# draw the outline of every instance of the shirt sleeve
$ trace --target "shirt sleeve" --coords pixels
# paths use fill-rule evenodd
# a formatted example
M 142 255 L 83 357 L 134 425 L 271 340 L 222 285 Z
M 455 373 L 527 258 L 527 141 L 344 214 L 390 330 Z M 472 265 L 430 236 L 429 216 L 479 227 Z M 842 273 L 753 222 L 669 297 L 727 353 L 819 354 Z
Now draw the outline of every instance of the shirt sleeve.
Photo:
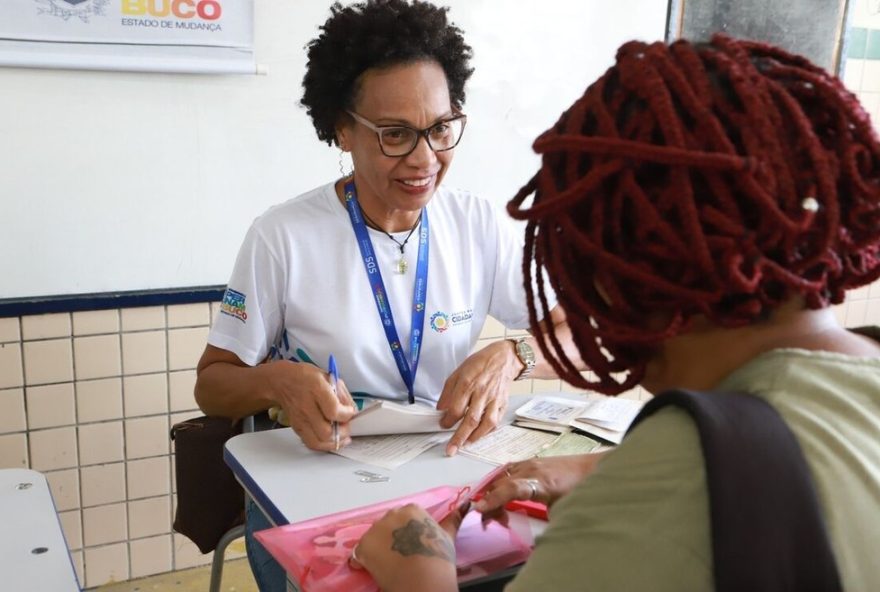
M 651 590 L 655 592 L 687 592 L 713 589 L 708 507 L 702 454 L 695 424 L 685 412 L 671 408 L 662 410 L 646 420 L 601 462 L 595 473 L 586 479 L 551 509 L 550 524 L 526 564 L 505 590 L 511 592 L 542 590 L 604 591 L 609 590 Z
M 494 207 L 492 223 L 496 225 L 498 246 L 495 264 L 493 290 L 489 313 L 509 329 L 524 329 L 529 327 L 529 320 L 522 263 L 524 252 L 524 226 L 516 224 L 505 216 L 500 215 Z M 544 285 L 550 311 L 557 304 L 556 296 L 551 286 L 545 280 Z M 535 292 L 536 304 L 540 321 L 542 311 Z
M 286 268 L 263 237 L 258 226 L 259 219 L 249 230 L 240 250 L 219 311 L 208 337 L 209 344 L 236 354 L 245 363 L 254 367 L 266 358 L 272 346 L 279 342 L 283 328 L 285 287 L 287 283 Z

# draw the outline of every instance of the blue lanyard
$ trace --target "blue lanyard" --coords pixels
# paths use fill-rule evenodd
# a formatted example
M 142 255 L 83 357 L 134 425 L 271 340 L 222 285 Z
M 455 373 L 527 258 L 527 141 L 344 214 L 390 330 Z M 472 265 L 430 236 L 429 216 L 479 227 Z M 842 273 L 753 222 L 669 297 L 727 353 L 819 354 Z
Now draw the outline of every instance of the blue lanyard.
M 345 202 L 362 257 L 367 276 L 390 349 L 408 392 L 409 404 L 415 403 L 414 388 L 415 377 L 418 367 L 424 324 L 427 290 L 429 243 L 429 229 L 427 208 L 422 209 L 419 236 L 419 244 L 411 319 L 410 362 L 402 348 L 381 274 L 370 237 L 358 203 L 356 189 L 352 180 L 345 184 Z

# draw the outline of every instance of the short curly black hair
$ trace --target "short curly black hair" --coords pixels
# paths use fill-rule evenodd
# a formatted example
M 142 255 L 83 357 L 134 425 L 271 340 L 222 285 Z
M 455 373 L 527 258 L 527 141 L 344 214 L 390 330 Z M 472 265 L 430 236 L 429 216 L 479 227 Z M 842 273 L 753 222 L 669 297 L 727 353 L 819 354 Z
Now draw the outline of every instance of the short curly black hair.
M 368 0 L 344 7 L 337 1 L 331 7 L 331 16 L 321 28 L 321 34 L 307 45 L 308 61 L 303 83 L 304 93 L 301 101 L 312 120 L 319 139 L 332 146 L 336 141 L 335 127 L 341 114 L 351 108 L 358 89 L 358 77 L 370 68 L 381 68 L 424 59 L 436 61 L 441 65 L 447 78 L 452 106 L 460 110 L 465 101 L 465 85 L 473 71 L 469 64 L 472 54 L 472 48 L 465 43 L 461 29 L 447 21 L 448 8 L 417 0 Z

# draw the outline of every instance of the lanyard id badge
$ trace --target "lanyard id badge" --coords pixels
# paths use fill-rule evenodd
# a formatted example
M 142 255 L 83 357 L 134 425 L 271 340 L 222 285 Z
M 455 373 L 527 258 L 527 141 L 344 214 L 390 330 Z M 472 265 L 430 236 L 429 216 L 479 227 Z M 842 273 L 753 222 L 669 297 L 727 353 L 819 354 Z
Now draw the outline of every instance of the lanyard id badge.
M 411 314 L 411 334 L 408 360 L 405 352 L 401 345 L 382 277 L 365 221 L 362 215 L 354 183 L 351 179 L 345 184 L 344 191 L 345 203 L 358 244 L 369 283 L 390 349 L 401 377 L 407 388 L 409 404 L 415 403 L 414 384 L 419 361 L 423 333 L 427 290 L 429 243 L 429 232 L 428 213 L 426 208 L 422 209 L 415 281 Z

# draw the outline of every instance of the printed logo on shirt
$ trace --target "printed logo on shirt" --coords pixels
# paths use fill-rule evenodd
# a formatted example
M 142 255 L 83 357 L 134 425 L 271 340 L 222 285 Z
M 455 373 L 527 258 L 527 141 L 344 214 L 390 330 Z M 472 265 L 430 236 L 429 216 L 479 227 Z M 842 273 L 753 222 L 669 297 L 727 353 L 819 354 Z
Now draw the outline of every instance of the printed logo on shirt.
M 245 303 L 246 295 L 228 288 L 225 293 L 220 308 L 220 312 L 238 319 L 243 322 L 246 322 L 247 316 Z
M 433 314 L 430 319 L 431 328 L 440 334 L 450 328 L 470 323 L 473 317 L 473 309 L 468 309 L 450 314 L 440 311 Z
M 451 326 L 457 326 L 469 323 L 473 317 L 473 309 L 468 309 L 461 311 L 450 314 Z
M 449 320 L 448 316 L 443 312 L 439 311 L 430 316 L 430 326 L 435 332 L 442 333 L 448 329 L 449 325 Z

